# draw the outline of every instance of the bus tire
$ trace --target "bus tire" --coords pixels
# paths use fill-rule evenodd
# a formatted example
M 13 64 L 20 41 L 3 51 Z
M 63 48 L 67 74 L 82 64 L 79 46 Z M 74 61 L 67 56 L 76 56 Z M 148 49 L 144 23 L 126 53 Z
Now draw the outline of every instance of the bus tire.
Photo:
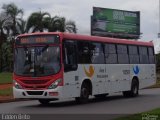
M 138 80 L 134 79 L 133 79 L 130 93 L 131 97 L 135 97 L 139 95 L 139 85 Z
M 81 87 L 81 90 L 80 97 L 77 97 L 75 98 L 76 102 L 81 103 L 87 103 L 89 99 L 90 91 L 88 85 L 84 82 Z
M 43 105 L 48 105 L 50 101 L 51 100 L 45 99 L 39 99 L 38 101 Z
M 134 78 L 132 81 L 131 88 L 131 90 L 129 91 L 123 91 L 123 96 L 126 97 L 135 97 L 139 95 L 139 84 L 138 80 Z

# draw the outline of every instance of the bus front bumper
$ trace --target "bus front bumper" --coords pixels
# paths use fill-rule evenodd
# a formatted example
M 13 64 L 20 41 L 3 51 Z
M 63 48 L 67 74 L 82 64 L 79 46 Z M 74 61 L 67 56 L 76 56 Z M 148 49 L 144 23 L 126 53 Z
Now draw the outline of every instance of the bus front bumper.
M 55 88 L 57 89 L 52 89 L 38 90 L 30 90 L 22 89 L 18 89 L 14 87 L 13 88 L 13 92 L 14 98 L 24 98 L 29 99 L 27 98 L 32 99 L 55 99 L 59 100 L 57 99 L 61 98 L 61 94 L 62 88 L 60 87 Z

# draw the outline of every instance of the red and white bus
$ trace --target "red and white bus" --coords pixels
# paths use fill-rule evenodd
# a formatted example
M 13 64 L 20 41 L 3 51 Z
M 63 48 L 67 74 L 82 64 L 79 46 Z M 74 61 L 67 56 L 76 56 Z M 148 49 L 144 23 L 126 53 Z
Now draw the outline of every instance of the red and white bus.
M 88 101 L 90 95 L 97 97 L 104 97 L 110 93 L 118 92 L 122 92 L 124 96 L 137 96 L 139 89 L 152 85 L 156 82 L 155 58 L 154 51 L 153 42 L 145 42 L 126 40 L 112 38 L 91 36 L 82 35 L 65 33 L 54 32 L 52 33 L 39 33 L 27 34 L 19 35 L 15 41 L 14 50 L 14 67 L 13 82 L 14 84 L 13 89 L 15 98 L 26 98 L 37 99 L 40 103 L 45 104 L 49 103 L 51 101 L 66 98 L 74 98 L 80 102 L 84 102 Z

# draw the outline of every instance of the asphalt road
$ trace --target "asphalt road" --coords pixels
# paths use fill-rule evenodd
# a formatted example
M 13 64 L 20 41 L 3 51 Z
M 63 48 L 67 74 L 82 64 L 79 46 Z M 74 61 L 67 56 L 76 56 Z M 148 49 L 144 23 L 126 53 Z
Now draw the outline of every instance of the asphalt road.
M 34 100 L 35 101 L 22 101 L 18 102 L 4 103 L 0 104 L 0 114 L 37 114 L 42 115 L 46 114 L 57 115 L 68 115 L 66 114 L 72 115 L 79 114 L 77 115 L 83 114 L 92 116 L 93 115 L 109 115 L 108 119 L 116 117 L 119 115 L 133 114 L 146 111 L 151 110 L 155 108 L 159 108 L 160 106 L 160 88 L 156 88 L 158 89 L 144 89 L 139 91 L 140 93 L 139 97 L 133 98 L 124 98 L 121 93 L 118 93 L 110 95 L 104 99 L 99 99 L 91 98 L 89 103 L 85 104 L 77 104 L 74 100 L 60 101 L 55 101 L 50 104 L 46 106 L 41 105 L 38 101 Z

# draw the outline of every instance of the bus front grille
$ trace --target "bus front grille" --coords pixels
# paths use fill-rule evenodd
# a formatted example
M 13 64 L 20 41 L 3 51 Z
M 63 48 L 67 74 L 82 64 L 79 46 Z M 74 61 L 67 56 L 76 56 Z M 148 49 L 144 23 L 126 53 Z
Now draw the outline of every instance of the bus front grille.
M 30 95 L 42 95 L 43 93 L 43 91 L 27 91 L 27 94 Z

